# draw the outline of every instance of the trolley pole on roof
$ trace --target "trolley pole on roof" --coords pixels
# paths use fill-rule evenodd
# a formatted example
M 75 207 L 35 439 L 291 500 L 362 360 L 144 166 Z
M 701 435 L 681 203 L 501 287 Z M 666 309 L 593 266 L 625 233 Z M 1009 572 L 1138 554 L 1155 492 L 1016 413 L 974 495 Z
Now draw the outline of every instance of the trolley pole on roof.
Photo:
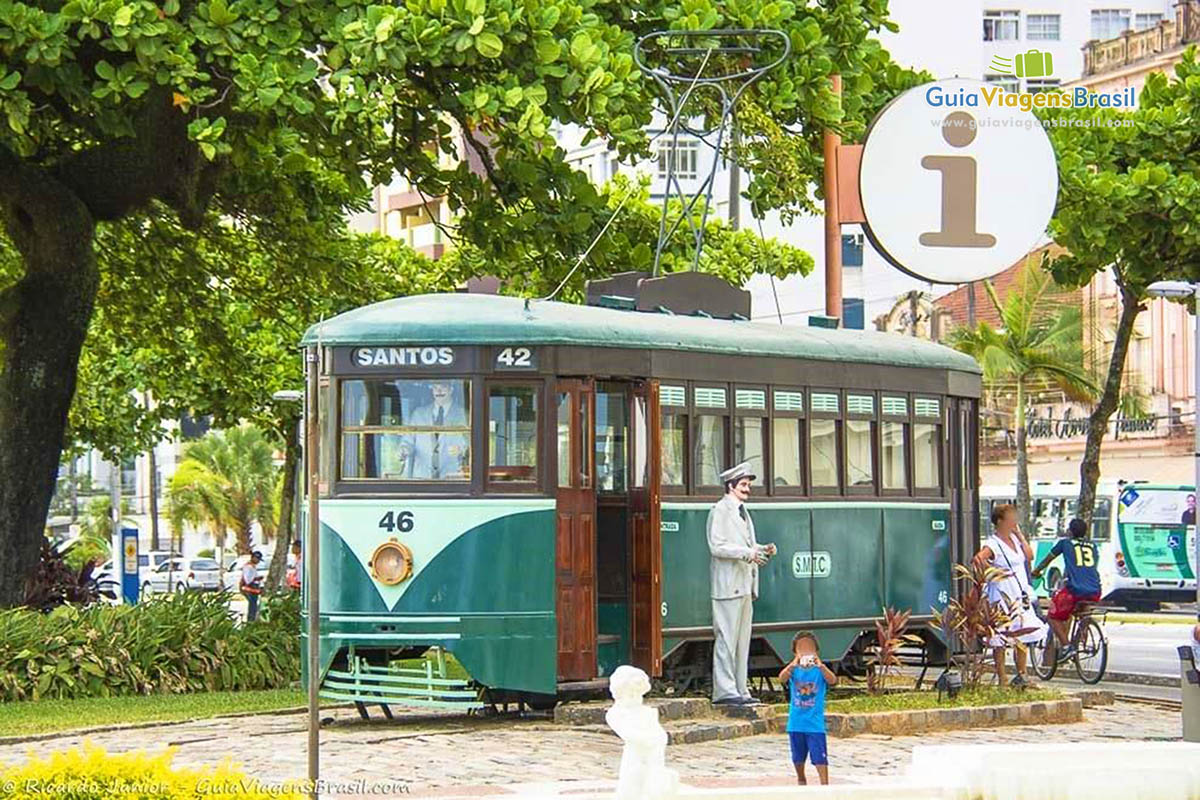
M 307 488 L 306 535 L 303 550 L 307 563 L 304 587 L 307 593 L 308 733 L 308 774 L 311 796 L 318 799 L 320 714 L 319 705 L 320 667 L 319 646 L 320 637 L 319 600 L 320 576 L 319 543 L 319 433 L 318 418 L 319 362 L 320 352 L 318 347 L 309 347 L 305 352 L 306 382 L 306 403 L 304 409 L 305 435 L 305 464 L 307 472 Z

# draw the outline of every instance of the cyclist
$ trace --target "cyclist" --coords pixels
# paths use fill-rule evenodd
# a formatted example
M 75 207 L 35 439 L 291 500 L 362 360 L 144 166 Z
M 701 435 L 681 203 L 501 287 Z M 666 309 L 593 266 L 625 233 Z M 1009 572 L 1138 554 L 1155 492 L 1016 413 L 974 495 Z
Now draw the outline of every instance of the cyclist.
M 1073 656 L 1073 646 L 1069 641 L 1069 622 L 1079 602 L 1094 602 L 1100 600 L 1101 586 L 1097 565 L 1099 561 L 1098 549 L 1094 543 L 1088 540 L 1088 527 L 1083 520 L 1076 518 L 1071 520 L 1068 527 L 1071 538 L 1060 539 L 1032 572 L 1035 578 L 1039 577 L 1050 562 L 1057 556 L 1062 555 L 1065 568 L 1064 582 L 1053 596 L 1049 614 L 1050 624 L 1061 648 L 1060 660 L 1065 660 Z

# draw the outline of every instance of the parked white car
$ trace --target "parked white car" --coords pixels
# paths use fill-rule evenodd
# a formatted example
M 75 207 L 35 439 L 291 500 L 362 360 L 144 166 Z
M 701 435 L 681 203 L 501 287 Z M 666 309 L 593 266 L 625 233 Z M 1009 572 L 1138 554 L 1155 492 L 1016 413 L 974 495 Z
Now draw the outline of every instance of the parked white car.
M 170 558 L 181 559 L 183 554 L 168 550 L 152 550 L 138 555 L 139 575 L 140 579 L 144 582 L 148 580 L 148 575 L 156 570 Z
M 142 585 L 142 594 L 166 593 L 173 590 L 179 592 L 190 590 L 213 591 L 220 589 L 220 573 L 219 566 L 215 560 L 208 558 L 166 560 L 148 574 Z

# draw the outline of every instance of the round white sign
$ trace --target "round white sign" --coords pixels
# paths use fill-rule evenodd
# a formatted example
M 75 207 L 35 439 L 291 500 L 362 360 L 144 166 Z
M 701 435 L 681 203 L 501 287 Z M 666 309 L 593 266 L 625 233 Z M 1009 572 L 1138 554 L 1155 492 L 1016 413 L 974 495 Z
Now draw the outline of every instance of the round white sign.
M 869 128 L 862 155 L 859 182 L 867 232 L 876 250 L 901 270 L 933 283 L 962 283 L 990 277 L 1012 266 L 1040 243 L 1053 213 L 1058 187 L 1056 159 L 1048 136 L 1033 113 L 1002 104 L 1003 89 L 974 80 L 954 79 L 918 86 L 900 95 L 882 110 Z

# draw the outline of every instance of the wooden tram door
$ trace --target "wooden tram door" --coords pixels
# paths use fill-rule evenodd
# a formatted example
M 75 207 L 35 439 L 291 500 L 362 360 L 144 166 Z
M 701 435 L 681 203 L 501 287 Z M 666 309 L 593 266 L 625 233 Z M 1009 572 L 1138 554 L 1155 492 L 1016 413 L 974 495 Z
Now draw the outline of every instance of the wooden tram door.
M 587 680 L 595 677 L 597 661 L 596 594 L 596 493 L 594 475 L 594 388 L 590 379 L 564 379 L 557 382 L 556 584 L 557 650 L 557 675 L 560 680 Z
M 661 574 L 660 453 L 660 425 L 658 381 L 646 381 L 633 383 L 631 394 L 631 477 L 629 491 L 629 504 L 631 524 L 631 655 L 633 664 L 655 677 L 662 674 Z

